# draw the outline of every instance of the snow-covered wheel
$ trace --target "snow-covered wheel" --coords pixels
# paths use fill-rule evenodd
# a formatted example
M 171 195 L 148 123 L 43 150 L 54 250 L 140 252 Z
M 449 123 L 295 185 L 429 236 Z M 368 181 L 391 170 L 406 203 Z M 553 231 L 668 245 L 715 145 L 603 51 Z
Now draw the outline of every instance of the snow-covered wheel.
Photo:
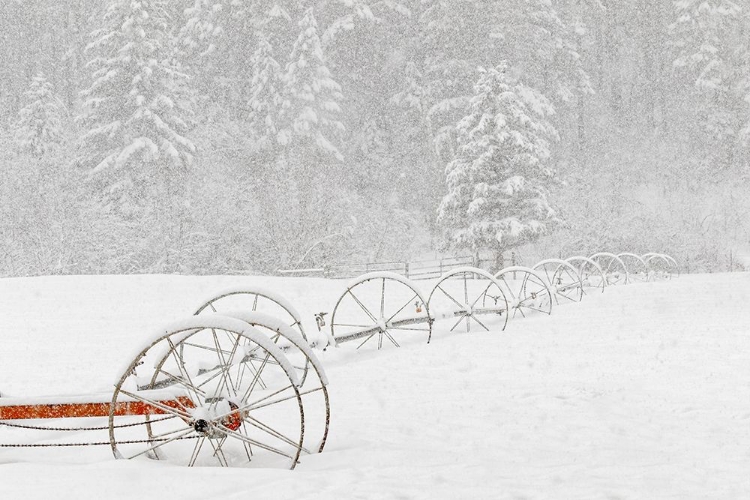
M 519 313 L 523 318 L 536 313 L 551 314 L 552 306 L 552 294 L 544 278 L 530 268 L 519 266 L 513 266 L 502 269 L 493 276 L 500 283 L 508 301 L 509 310 L 514 318 Z
M 671 257 L 665 254 L 651 253 L 647 253 L 642 256 L 643 260 L 648 264 L 652 271 L 654 279 L 669 279 L 679 276 L 679 268 L 675 260 Z
M 625 252 L 617 255 L 617 256 L 624 264 L 626 266 L 629 282 L 646 282 L 652 280 L 652 274 L 651 269 L 647 262 L 639 255 Z
M 460 324 L 464 323 L 466 332 L 471 331 L 472 321 L 487 331 L 494 329 L 504 330 L 508 320 L 508 302 L 501 284 L 489 273 L 481 269 L 472 267 L 460 267 L 447 272 L 438 281 L 429 296 L 428 303 L 432 317 L 435 321 L 446 320 L 453 323 L 449 331 L 454 331 Z M 480 320 L 478 316 L 484 316 Z
M 308 341 L 300 314 L 288 300 L 276 292 L 262 287 L 251 285 L 245 285 L 221 291 L 205 302 L 196 310 L 195 315 L 209 312 L 236 311 L 243 310 L 263 313 L 284 320 L 288 325 L 297 330 L 304 340 Z
M 578 271 L 581 281 L 583 294 L 585 295 L 591 291 L 599 291 L 603 292 L 607 283 L 606 277 L 602 269 L 596 262 L 585 256 L 574 256 L 566 259 L 566 261 L 575 267 Z
M 227 289 L 216 294 L 210 299 L 206 301 L 196 310 L 195 315 L 218 313 L 223 314 L 229 312 L 234 313 L 242 311 L 261 313 L 271 317 L 280 319 L 299 334 L 305 342 L 309 344 L 305 330 L 299 313 L 287 299 L 275 292 L 264 288 L 252 285 L 242 285 L 244 286 Z M 304 384 L 310 364 L 307 359 L 299 356 L 299 352 L 293 352 L 290 357 L 298 373 L 300 382 Z M 277 343 L 280 337 L 279 333 L 274 333 L 272 339 Z
M 559 259 L 547 259 L 539 262 L 532 269 L 538 274 L 543 277 L 553 295 L 554 300 L 556 305 L 572 302 L 579 302 L 583 296 L 583 285 L 579 272 L 573 265 L 566 261 Z
M 384 344 L 399 347 L 402 343 L 416 341 L 429 343 L 431 337 L 432 327 L 427 301 L 411 280 L 392 272 L 374 272 L 359 277 L 352 281 L 337 302 L 332 313 L 330 322 L 331 334 L 337 345 L 342 343 L 361 339 L 358 349 L 364 346 L 376 346 L 379 350 Z
M 161 330 L 154 339 L 134 357 L 115 386 L 110 408 L 109 431 L 111 448 L 117 458 L 133 459 L 147 457 L 189 466 L 205 465 L 295 468 L 303 448 L 305 420 L 297 373 L 280 349 L 264 334 L 244 321 L 219 315 L 202 315 L 192 317 Z M 134 403 L 148 410 L 137 416 L 117 416 L 115 410 Z
M 226 315 L 246 322 L 263 333 L 274 341 L 294 367 L 299 377 L 303 375 L 301 367 L 310 367 L 303 372 L 307 377 L 305 383 L 300 379 L 300 394 L 303 403 L 305 420 L 305 436 L 303 452 L 322 452 L 326 442 L 330 423 L 330 402 L 327 388 L 328 382 L 322 365 L 310 347 L 298 332 L 281 320 L 262 313 L 243 311 L 226 313 Z
M 591 255 L 590 259 L 597 263 L 603 272 L 606 279 L 607 285 L 613 285 L 628 284 L 629 280 L 627 268 L 622 260 L 614 254 L 606 252 L 601 252 Z

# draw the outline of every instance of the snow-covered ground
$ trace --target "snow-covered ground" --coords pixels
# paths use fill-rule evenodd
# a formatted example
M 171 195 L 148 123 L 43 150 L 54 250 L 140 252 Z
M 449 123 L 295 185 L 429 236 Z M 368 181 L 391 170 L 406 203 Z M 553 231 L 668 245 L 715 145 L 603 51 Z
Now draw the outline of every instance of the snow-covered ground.
M 330 379 L 331 429 L 324 453 L 305 457 L 295 470 L 259 469 L 185 468 L 150 460 L 114 460 L 108 447 L 21 449 L 0 448 L 0 498 L 185 498 L 750 498 L 750 275 L 740 273 L 684 276 L 671 281 L 614 287 L 553 310 L 552 315 L 510 320 L 505 331 L 450 333 L 444 324 L 436 328 L 430 344 L 413 343 L 381 350 L 356 351 L 356 342 L 318 353 Z M 245 283 L 261 285 L 285 295 L 308 321 L 307 330 L 314 337 L 313 313 L 331 310 L 344 288 L 344 281 L 240 277 L 104 276 L 0 279 L 0 392 L 18 397 L 110 391 L 131 353 L 164 324 L 187 316 L 215 291 Z M 0 442 L 43 441 L 54 438 L 50 433 L 33 434 L 0 426 Z M 104 433 L 83 434 L 73 439 L 107 440 Z

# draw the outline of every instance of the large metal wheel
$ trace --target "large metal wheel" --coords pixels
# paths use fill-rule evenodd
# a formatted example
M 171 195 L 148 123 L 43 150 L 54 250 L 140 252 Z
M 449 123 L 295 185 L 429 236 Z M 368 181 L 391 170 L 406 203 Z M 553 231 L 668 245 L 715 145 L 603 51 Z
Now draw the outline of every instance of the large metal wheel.
M 574 256 L 565 260 L 578 269 L 582 285 L 582 290 L 584 295 L 592 291 L 596 291 L 603 292 L 607 284 L 606 276 L 601 268 L 597 263 L 585 256 Z
M 189 466 L 211 465 L 294 468 L 303 449 L 305 418 L 296 372 L 279 348 L 265 335 L 242 320 L 217 315 L 195 316 L 161 330 L 156 339 L 137 354 L 115 386 L 110 408 L 109 431 L 112 450 L 117 458 L 133 459 L 147 457 Z M 141 405 L 140 416 L 117 416 L 116 409 L 128 403 Z
M 591 260 L 595 261 L 602 270 L 606 279 L 607 285 L 614 285 L 629 284 L 628 269 L 622 260 L 614 254 L 606 252 L 602 252 L 589 256 Z
M 327 388 L 328 382 L 322 365 L 310 347 L 300 335 L 282 320 L 260 313 L 244 311 L 226 314 L 246 322 L 273 340 L 282 351 L 300 376 L 299 366 L 311 367 L 303 373 L 308 377 L 299 391 L 303 403 L 305 419 L 305 436 L 303 452 L 322 452 L 326 442 L 330 423 L 330 402 Z M 277 336 L 283 340 L 277 342 Z M 251 376 L 249 372 L 244 376 Z
M 415 341 L 430 343 L 432 328 L 432 323 L 427 302 L 422 294 L 410 280 L 398 274 L 387 272 L 375 272 L 361 276 L 350 283 L 336 304 L 332 313 L 330 326 L 332 335 L 337 345 L 349 341 L 359 341 L 357 348 L 371 347 L 379 349 L 386 345 L 398 347 L 403 343 Z
M 674 258 L 667 254 L 661 254 L 672 264 L 674 272 L 678 277 L 680 273 L 680 271 L 679 266 L 677 262 Z
M 450 331 L 454 331 L 459 325 L 464 324 L 466 333 L 471 331 L 472 322 L 479 326 L 486 331 L 493 329 L 505 330 L 508 319 L 508 302 L 501 284 L 489 273 L 479 268 L 467 267 L 460 267 L 446 273 L 440 278 L 430 294 L 428 301 L 431 314 L 435 321 L 446 320 L 452 324 Z
M 495 279 L 500 282 L 507 298 L 509 307 L 513 318 L 519 313 L 523 318 L 537 313 L 551 314 L 552 306 L 552 294 L 544 278 L 529 267 L 512 266 L 503 269 L 495 274 Z
M 616 256 L 623 262 L 626 267 L 629 281 L 632 282 L 646 282 L 652 280 L 652 274 L 651 269 L 645 260 L 638 255 L 631 253 L 621 253 Z
M 665 254 L 651 253 L 647 253 L 642 256 L 643 260 L 648 264 L 652 271 L 655 279 L 669 279 L 679 276 L 679 268 L 673 258 Z
M 539 275 L 543 277 L 553 295 L 554 300 L 556 305 L 572 302 L 579 302 L 583 296 L 583 284 L 578 270 L 570 263 L 560 259 L 546 259 L 536 264 L 532 269 Z
M 247 311 L 263 313 L 273 317 L 285 320 L 289 326 L 297 330 L 304 340 L 308 340 L 300 314 L 288 300 L 277 293 L 262 287 L 251 285 L 245 285 L 221 291 L 205 302 L 196 310 L 195 315 L 208 312 L 219 313 L 223 311 Z
M 244 285 L 240 287 L 231 288 L 218 293 L 204 303 L 196 310 L 195 315 L 219 313 L 256 312 L 281 320 L 288 326 L 297 331 L 304 341 L 309 345 L 300 314 L 285 298 L 274 292 L 261 287 L 250 285 Z M 296 355 L 299 351 L 293 351 L 292 361 L 298 373 L 300 383 L 304 385 L 309 367 L 309 360 L 304 357 Z M 275 332 L 272 337 L 275 343 L 284 338 Z M 287 340 L 285 345 L 290 344 Z

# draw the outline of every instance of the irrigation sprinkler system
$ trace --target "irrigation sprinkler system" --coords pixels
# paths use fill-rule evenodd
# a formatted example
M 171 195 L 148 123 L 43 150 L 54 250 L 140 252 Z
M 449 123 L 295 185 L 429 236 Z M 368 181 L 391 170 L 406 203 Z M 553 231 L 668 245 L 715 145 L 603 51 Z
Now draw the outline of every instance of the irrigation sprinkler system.
M 300 313 L 284 298 L 272 291 L 251 285 L 219 292 L 196 309 L 194 315 L 163 328 L 137 351 L 110 393 L 63 397 L 0 397 L 0 426 L 56 433 L 107 430 L 107 440 L 0 443 L 0 448 L 25 448 L 109 445 L 116 458 L 132 459 L 146 457 L 189 466 L 203 465 L 294 468 L 305 455 L 322 452 L 328 437 L 331 416 L 327 377 L 314 351 L 353 342 L 360 348 L 399 347 L 406 342 L 430 342 L 434 328 L 451 331 L 503 331 L 511 318 L 551 314 L 554 307 L 582 300 L 585 295 L 616 285 L 670 278 L 680 275 L 676 261 L 666 254 L 599 253 L 595 255 L 543 260 L 532 267 L 511 266 L 493 274 L 475 267 L 454 268 L 437 279 L 427 295 L 411 280 L 393 272 L 368 273 L 350 282 L 335 304 L 327 326 L 324 312 L 316 315 L 317 328 L 326 335 L 324 341 L 309 343 Z M 59 426 L 57 419 L 70 419 L 78 425 Z M 91 424 L 81 424 L 80 418 L 88 418 Z

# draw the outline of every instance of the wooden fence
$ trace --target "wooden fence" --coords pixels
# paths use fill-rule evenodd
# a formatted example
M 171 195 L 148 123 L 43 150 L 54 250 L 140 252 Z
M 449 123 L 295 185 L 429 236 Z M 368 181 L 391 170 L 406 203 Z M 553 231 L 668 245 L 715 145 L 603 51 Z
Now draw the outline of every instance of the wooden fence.
M 436 279 L 447 271 L 455 268 L 475 265 L 474 258 L 470 256 L 462 256 L 460 257 L 449 257 L 440 259 L 404 262 L 385 262 L 350 264 L 335 264 L 318 268 L 282 270 L 277 271 L 279 275 L 288 276 L 321 276 L 331 278 L 352 278 L 366 273 L 378 271 L 393 272 L 414 280 Z

